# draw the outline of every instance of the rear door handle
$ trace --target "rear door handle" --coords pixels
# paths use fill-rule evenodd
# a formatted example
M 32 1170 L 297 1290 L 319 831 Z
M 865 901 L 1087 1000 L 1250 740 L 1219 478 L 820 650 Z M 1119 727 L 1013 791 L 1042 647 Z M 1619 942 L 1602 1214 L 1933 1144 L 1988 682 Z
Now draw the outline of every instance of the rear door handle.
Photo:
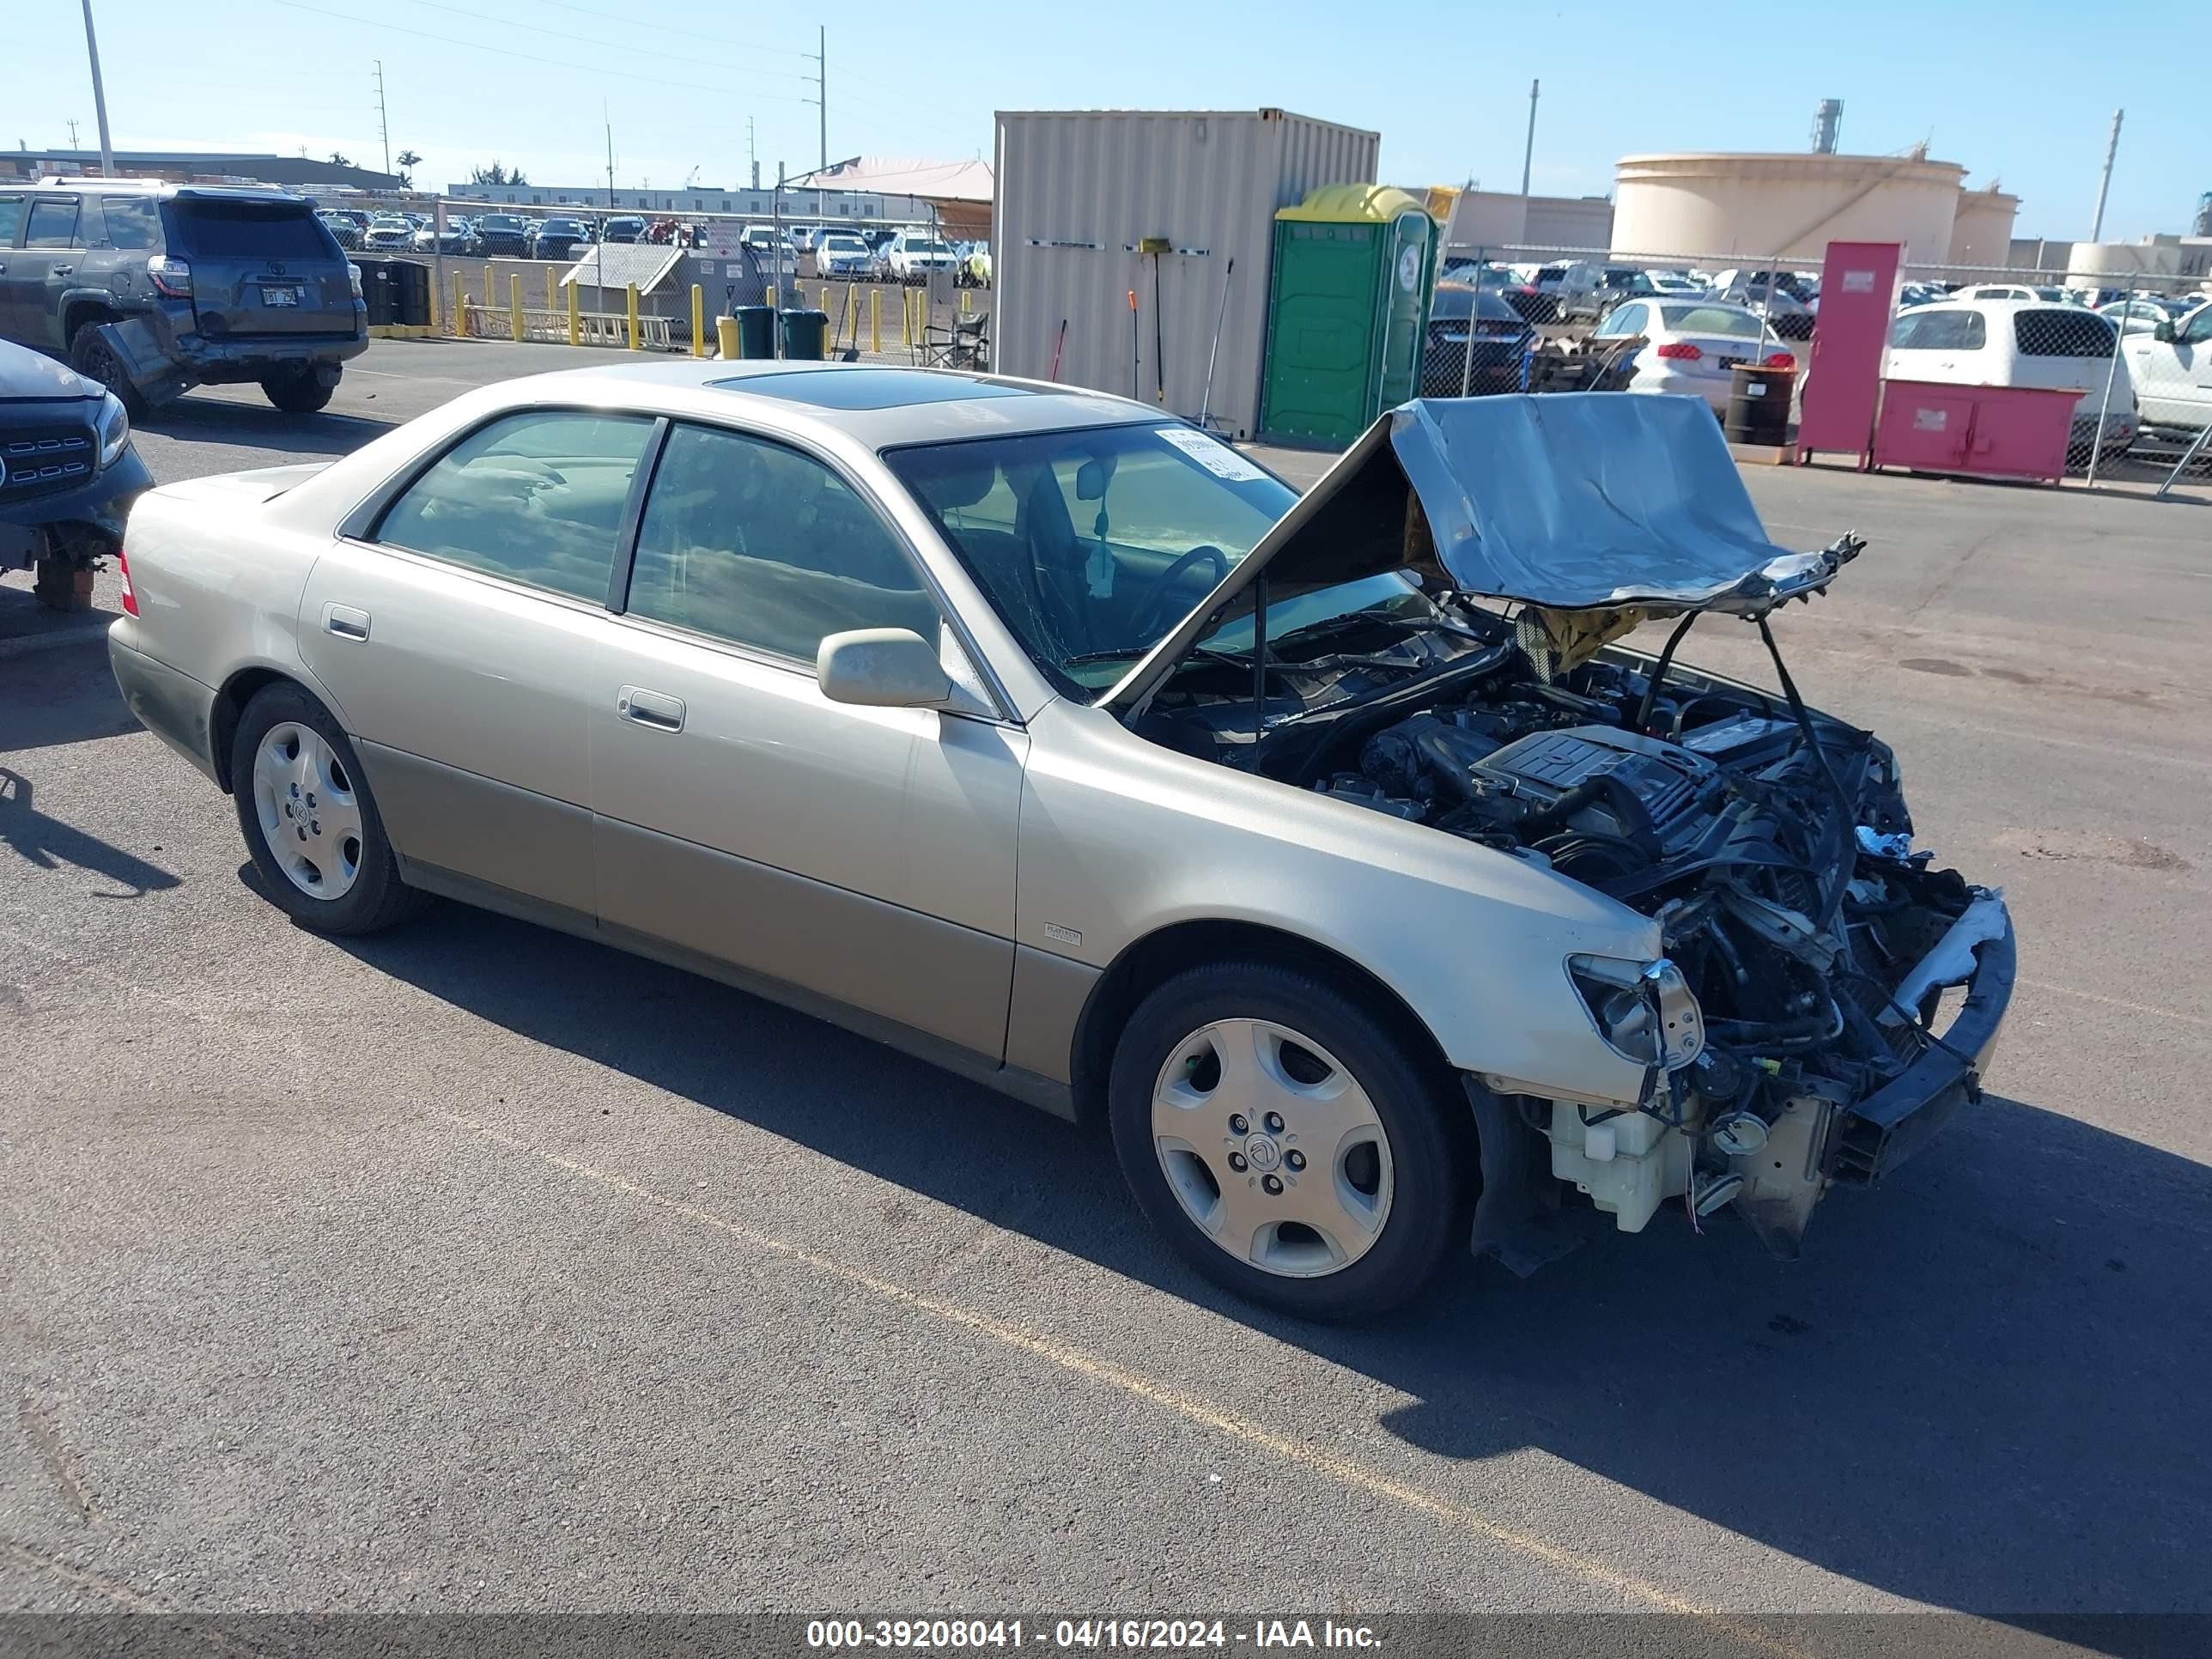
M 66 277 L 73 274 L 74 265 L 61 265 L 51 267 L 51 275 L 57 278 Z
M 627 685 L 620 687 L 616 705 L 617 714 L 633 722 L 659 730 L 674 732 L 683 730 L 687 706 L 682 699 L 648 689 Z
M 370 615 L 364 610 L 329 602 L 323 608 L 322 619 L 325 631 L 337 637 L 365 641 L 370 637 Z

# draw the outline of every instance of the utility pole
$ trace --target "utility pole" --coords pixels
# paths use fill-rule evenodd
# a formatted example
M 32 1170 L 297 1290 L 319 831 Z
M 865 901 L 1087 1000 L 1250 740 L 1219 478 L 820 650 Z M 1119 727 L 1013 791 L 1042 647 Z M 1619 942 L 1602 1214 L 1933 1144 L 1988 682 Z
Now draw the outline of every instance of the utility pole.
M 755 139 L 755 118 L 749 115 L 747 125 L 747 138 L 750 188 L 757 191 L 761 187 L 761 174 Z
M 615 161 L 611 139 L 611 116 L 608 112 L 606 103 L 603 99 L 603 119 L 605 123 L 607 162 L 607 205 L 611 210 L 616 204 L 615 179 Z
M 389 174 L 392 171 L 383 70 L 380 60 L 374 60 L 385 173 Z
M 1524 155 L 1524 167 L 1521 193 L 1525 201 L 1530 193 L 1533 162 L 1533 150 L 1535 134 L 1540 88 L 1539 81 L 1532 79 L 1529 98 L 1530 107 Z
M 87 39 L 89 65 L 95 104 L 95 111 L 100 143 L 102 177 L 115 177 L 115 169 L 90 0 L 82 0 Z
M 80 124 L 76 118 L 68 118 L 64 121 L 70 131 L 70 148 L 73 151 L 78 148 L 78 136 L 77 130 Z
M 2109 188 L 2124 115 L 2124 108 L 2116 110 L 2112 118 L 2107 149 L 2101 173 L 2091 234 L 2089 240 L 2094 243 L 2100 240 L 2102 222 L 2105 214 Z
M 820 168 L 826 171 L 828 165 L 826 128 L 826 25 L 817 25 L 817 100 L 819 121 Z

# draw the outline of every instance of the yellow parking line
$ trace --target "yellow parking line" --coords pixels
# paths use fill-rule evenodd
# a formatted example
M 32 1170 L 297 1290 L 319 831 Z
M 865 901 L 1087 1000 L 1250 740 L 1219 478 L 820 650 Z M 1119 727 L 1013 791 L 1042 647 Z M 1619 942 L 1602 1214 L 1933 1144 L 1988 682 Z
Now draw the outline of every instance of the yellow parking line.
M 1610 1565 L 1492 1520 L 1472 1509 L 1375 1471 L 1347 1457 L 1287 1435 L 1059 1339 L 912 1288 L 647 1188 L 617 1174 L 528 1144 L 471 1116 L 442 1113 L 438 1115 L 495 1144 L 702 1224 L 899 1307 L 925 1314 L 1106 1385 L 1349 1487 L 1389 1501 L 1669 1613 L 1686 1615 L 1783 1659 L 1813 1659 L 1802 1650 Z

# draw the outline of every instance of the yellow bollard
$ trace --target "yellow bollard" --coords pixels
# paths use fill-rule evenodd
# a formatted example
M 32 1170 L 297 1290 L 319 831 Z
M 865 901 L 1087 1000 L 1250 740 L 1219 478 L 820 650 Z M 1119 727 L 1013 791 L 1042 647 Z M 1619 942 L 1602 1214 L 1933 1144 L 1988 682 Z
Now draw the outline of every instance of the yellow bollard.
M 912 289 L 902 287 L 901 290 L 902 297 L 902 344 L 909 349 L 914 346 Z
M 641 340 L 639 313 L 639 289 L 634 282 L 626 287 L 626 312 L 628 349 L 634 352 L 640 349 Z
M 959 290 L 959 313 L 963 319 L 971 315 L 971 290 L 964 288 Z
M 880 289 L 872 288 L 868 297 L 869 304 L 870 347 L 871 352 L 878 354 L 882 351 Z
M 453 275 L 453 304 L 451 315 L 452 332 L 457 337 L 465 337 L 469 331 L 463 272 L 457 269 Z
M 722 316 L 716 319 L 718 355 L 724 362 L 735 361 L 740 356 L 741 347 L 738 325 L 734 317 Z
M 573 347 L 580 343 L 580 331 L 579 284 L 571 283 L 566 288 L 567 332 L 568 343 Z
M 550 265 L 544 269 L 545 308 L 550 313 L 559 308 L 556 290 L 556 273 L 555 268 Z
M 436 334 L 443 331 L 443 322 L 441 315 L 443 297 L 434 277 L 426 284 L 428 309 L 428 325 L 430 333 Z
M 695 283 L 690 289 L 692 338 L 691 355 L 695 357 L 705 356 L 704 325 L 704 299 L 703 286 Z
M 512 336 L 514 342 L 522 342 L 526 337 L 521 292 L 521 280 L 520 273 L 514 273 L 510 275 L 509 301 Z

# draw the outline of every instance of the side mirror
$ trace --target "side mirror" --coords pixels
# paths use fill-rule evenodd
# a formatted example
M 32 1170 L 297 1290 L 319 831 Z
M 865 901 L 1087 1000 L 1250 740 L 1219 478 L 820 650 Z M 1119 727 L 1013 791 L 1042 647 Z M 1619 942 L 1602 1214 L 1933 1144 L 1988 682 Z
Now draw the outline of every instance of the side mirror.
M 824 696 L 833 702 L 859 706 L 891 708 L 933 708 L 945 705 L 953 695 L 953 684 L 940 662 L 937 649 L 910 629 L 893 628 L 850 630 L 825 636 L 817 649 L 817 680 Z
M 2154 340 L 2164 343 L 2174 343 L 2177 337 L 2175 325 L 2171 320 L 2155 323 L 2153 331 Z

